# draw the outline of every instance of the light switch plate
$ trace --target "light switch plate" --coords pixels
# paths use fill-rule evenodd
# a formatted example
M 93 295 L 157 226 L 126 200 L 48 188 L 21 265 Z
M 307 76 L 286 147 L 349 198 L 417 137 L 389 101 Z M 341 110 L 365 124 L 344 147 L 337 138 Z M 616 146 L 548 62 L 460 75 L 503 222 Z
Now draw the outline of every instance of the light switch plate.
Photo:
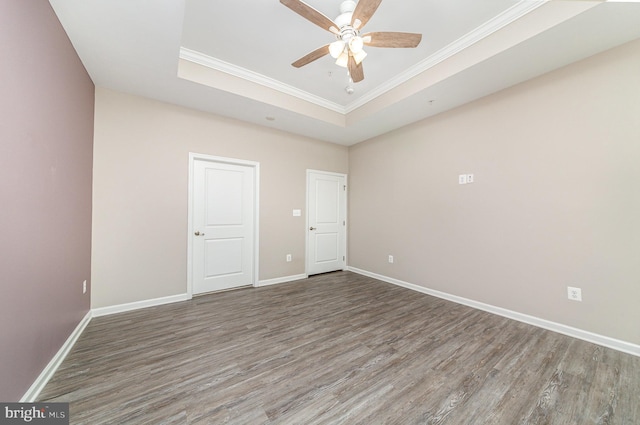
M 467 184 L 467 175 L 465 174 L 461 175 L 459 175 L 459 184 Z
M 296 217 L 301 216 L 301 210 L 299 209 L 294 209 L 293 212 L 293 216 Z

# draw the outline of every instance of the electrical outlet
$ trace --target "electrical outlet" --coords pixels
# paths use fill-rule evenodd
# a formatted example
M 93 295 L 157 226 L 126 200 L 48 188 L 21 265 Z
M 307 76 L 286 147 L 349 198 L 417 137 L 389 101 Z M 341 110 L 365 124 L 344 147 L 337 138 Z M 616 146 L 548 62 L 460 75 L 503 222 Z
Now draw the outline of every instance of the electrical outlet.
M 472 174 L 468 174 L 466 180 L 468 184 L 470 184 L 474 182 L 474 175 Z
M 388 258 L 388 262 L 390 263 L 394 263 L 394 259 L 393 255 L 389 255 Z
M 292 260 L 292 256 L 291 254 L 287 254 L 286 256 L 286 260 L 287 262 L 291 262 Z
M 87 290 L 87 282 L 85 279 L 83 282 L 83 294 L 85 294 Z
M 581 290 L 581 288 L 571 287 L 567 287 L 568 299 L 571 300 L 578 301 L 582 301 Z

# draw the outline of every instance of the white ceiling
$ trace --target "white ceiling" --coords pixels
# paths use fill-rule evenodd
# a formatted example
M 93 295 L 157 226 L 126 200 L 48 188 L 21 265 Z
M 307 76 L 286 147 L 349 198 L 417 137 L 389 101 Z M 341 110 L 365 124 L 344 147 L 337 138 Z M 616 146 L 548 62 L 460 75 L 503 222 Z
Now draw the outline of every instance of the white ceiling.
M 365 81 L 355 84 L 355 94 L 349 95 L 345 90 L 348 81 L 345 69 L 336 66 L 328 55 L 298 70 L 289 64 L 311 51 L 334 40 L 334 36 L 301 17 L 275 0 L 49 0 L 91 77 L 96 85 L 164 101 L 343 145 L 351 145 L 460 105 L 615 46 L 640 37 L 640 4 L 627 2 L 503 0 L 384 0 L 364 31 L 397 31 L 423 33 L 422 43 L 415 49 L 365 48 L 370 55 L 363 61 Z M 339 14 L 340 0 L 307 0 L 308 4 L 333 19 Z

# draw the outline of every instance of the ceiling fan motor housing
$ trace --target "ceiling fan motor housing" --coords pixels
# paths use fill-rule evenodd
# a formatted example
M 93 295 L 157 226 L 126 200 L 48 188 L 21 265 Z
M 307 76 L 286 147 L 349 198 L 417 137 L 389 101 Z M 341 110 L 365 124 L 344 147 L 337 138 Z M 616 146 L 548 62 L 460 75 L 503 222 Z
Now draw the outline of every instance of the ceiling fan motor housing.
M 340 4 L 340 10 L 341 13 L 334 21 L 338 27 L 341 31 L 346 26 L 351 26 L 352 16 L 356 6 L 356 2 L 351 0 L 346 0 Z

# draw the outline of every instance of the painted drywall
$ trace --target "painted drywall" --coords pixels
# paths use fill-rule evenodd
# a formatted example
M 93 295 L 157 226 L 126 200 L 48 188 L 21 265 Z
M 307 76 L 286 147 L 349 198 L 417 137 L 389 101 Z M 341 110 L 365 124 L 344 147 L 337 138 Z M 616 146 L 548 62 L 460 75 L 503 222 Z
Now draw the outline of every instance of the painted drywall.
M 98 87 L 96 94 L 93 195 L 92 308 L 98 308 L 187 293 L 188 156 L 191 152 L 260 162 L 260 225 L 259 280 L 265 280 L 304 274 L 305 234 L 306 168 L 345 173 L 349 164 L 347 147 L 307 139 L 282 132 Z M 302 210 L 302 217 L 293 217 L 293 208 Z M 286 254 L 292 254 L 292 262 L 286 262 Z
M 21 398 L 89 310 L 89 293 L 82 295 L 82 281 L 90 281 L 92 145 L 93 125 L 94 86 L 47 1 L 3 0 L 0 4 L 0 94 L 0 224 L 0 401 L 16 401 Z
M 640 40 L 587 59 L 451 111 L 349 148 L 350 187 L 349 208 L 349 266 L 414 284 L 636 344 L 640 344 L 640 102 Z M 582 303 L 567 300 L 567 286 L 582 287 Z M 459 174 L 474 174 L 474 184 L 458 185 Z M 388 263 L 388 255 L 394 255 L 394 264 Z

